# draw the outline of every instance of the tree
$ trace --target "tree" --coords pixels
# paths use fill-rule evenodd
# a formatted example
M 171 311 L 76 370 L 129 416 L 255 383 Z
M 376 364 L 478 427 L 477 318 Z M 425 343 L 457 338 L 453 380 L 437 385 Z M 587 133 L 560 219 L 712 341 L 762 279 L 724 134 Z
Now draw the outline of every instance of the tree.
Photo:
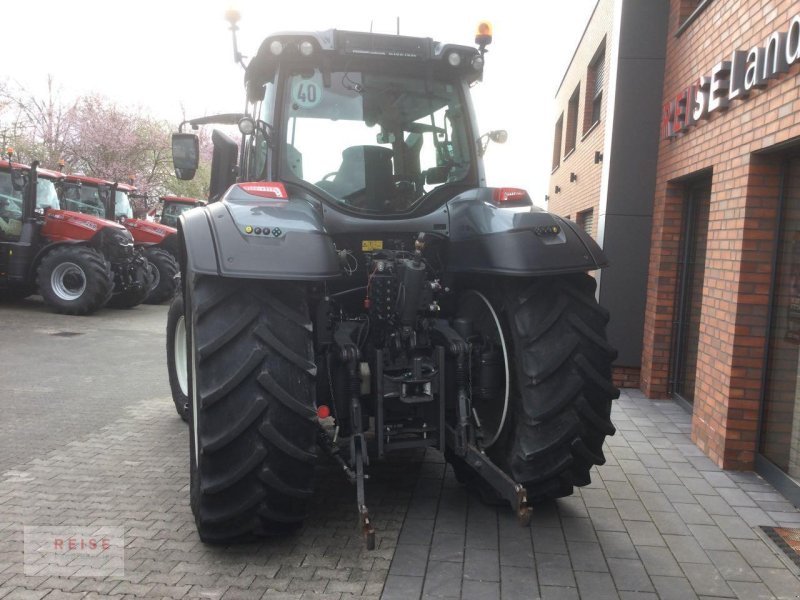
M 19 86 L 0 80 L 0 142 L 14 147 L 19 161 L 29 163 L 37 159 L 44 167 L 57 168 L 61 159 L 65 160 L 65 172 L 79 172 L 99 178 L 134 184 L 143 198 L 137 202 L 140 208 L 148 209 L 156 203 L 159 195 L 172 194 L 207 199 L 210 176 L 211 145 L 208 133 L 200 130 L 201 160 L 195 179 L 188 181 L 178 181 L 173 172 L 170 137 L 172 128 L 166 121 L 156 119 L 143 110 L 127 108 L 104 96 L 93 94 L 67 101 L 60 87 L 55 86 L 53 78 L 48 76 L 46 97 L 40 98 Z
M 22 87 L 5 83 L 0 89 L 0 132 L 6 140 L 6 144 L 14 147 L 19 159 L 28 162 L 37 159 L 44 165 L 55 166 L 59 159 L 68 155 L 76 125 L 75 103 L 63 100 L 60 88 L 55 86 L 53 77 L 48 74 L 46 98 L 39 98 Z

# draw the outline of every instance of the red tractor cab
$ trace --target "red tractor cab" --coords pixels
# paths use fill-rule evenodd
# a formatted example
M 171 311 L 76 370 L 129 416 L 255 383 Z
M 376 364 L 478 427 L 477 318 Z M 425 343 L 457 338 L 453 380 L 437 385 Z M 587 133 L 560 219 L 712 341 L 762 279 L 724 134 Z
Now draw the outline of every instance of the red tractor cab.
M 131 233 L 116 217 L 117 213 L 126 216 L 132 213 L 129 201 L 126 194 L 115 200 L 115 206 L 108 208 L 109 200 L 113 195 L 113 184 L 105 180 L 87 176 L 58 174 L 54 180 L 61 205 L 64 209 L 81 213 L 85 216 L 97 218 L 113 223 L 124 231 L 131 241 L 131 253 L 110 258 L 114 282 L 113 294 L 107 305 L 117 308 L 130 308 L 143 302 L 150 292 L 153 283 L 152 268 L 142 252 L 134 247 L 135 241 Z
M 177 227 L 178 218 L 182 213 L 199 206 L 205 206 L 206 202 L 202 200 L 193 198 L 167 195 L 159 198 L 160 202 L 159 206 L 155 207 L 148 213 L 148 217 L 157 222 L 172 227 Z
M 114 283 L 109 262 L 134 255 L 132 235 L 120 225 L 97 216 L 61 209 L 54 182 L 60 177 L 60 173 L 38 169 L 38 163 L 29 166 L 0 159 L 0 299 L 20 299 L 38 292 L 54 311 L 65 314 L 82 315 L 92 313 L 106 304 L 112 294 Z

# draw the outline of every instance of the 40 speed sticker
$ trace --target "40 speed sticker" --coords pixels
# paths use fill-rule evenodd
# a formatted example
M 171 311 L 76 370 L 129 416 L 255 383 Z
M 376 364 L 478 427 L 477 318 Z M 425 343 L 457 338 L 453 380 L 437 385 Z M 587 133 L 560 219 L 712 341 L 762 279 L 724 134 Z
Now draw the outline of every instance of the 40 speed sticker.
M 295 77 L 292 87 L 292 99 L 294 104 L 299 108 L 303 108 L 307 109 L 315 107 L 321 102 L 323 87 L 321 77 L 319 73 L 315 73 L 312 77 L 306 78 L 299 76 Z

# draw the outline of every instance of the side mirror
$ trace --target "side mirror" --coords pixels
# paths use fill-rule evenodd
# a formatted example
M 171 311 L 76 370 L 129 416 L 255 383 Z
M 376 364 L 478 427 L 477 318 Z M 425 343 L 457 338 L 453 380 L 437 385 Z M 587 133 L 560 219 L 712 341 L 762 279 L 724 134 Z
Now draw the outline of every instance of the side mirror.
M 12 187 L 14 191 L 21 192 L 23 191 L 26 183 L 26 179 L 24 175 L 19 171 L 13 168 L 11 172 L 11 177 Z
M 508 134 L 506 130 L 494 130 L 488 134 L 490 139 L 494 142 L 500 144 L 504 144 L 508 138 Z
M 176 177 L 181 180 L 190 180 L 194 177 L 199 164 L 199 139 L 196 134 L 188 133 L 174 133 L 172 136 L 172 151 L 173 163 Z
M 508 134 L 506 130 L 494 130 L 480 136 L 478 141 L 479 145 L 479 156 L 484 156 L 490 141 L 500 144 L 504 144 L 508 138 Z

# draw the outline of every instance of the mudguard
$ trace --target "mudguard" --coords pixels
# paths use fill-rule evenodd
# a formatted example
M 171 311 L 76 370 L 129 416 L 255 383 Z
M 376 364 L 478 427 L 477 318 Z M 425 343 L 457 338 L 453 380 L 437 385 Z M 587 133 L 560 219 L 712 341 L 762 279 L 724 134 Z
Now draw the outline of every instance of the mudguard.
M 446 269 L 452 272 L 535 276 L 587 271 L 607 266 L 608 260 L 594 240 L 574 223 L 535 207 L 505 208 L 492 202 L 492 188 L 477 188 L 463 193 L 447 203 L 450 216 L 450 241 Z
M 195 273 L 240 278 L 294 280 L 323 280 L 340 276 L 338 255 L 317 211 L 305 200 L 259 198 L 245 192 L 234 184 L 226 194 L 223 200 L 184 212 L 179 218 L 179 231 L 184 244 L 189 268 Z

